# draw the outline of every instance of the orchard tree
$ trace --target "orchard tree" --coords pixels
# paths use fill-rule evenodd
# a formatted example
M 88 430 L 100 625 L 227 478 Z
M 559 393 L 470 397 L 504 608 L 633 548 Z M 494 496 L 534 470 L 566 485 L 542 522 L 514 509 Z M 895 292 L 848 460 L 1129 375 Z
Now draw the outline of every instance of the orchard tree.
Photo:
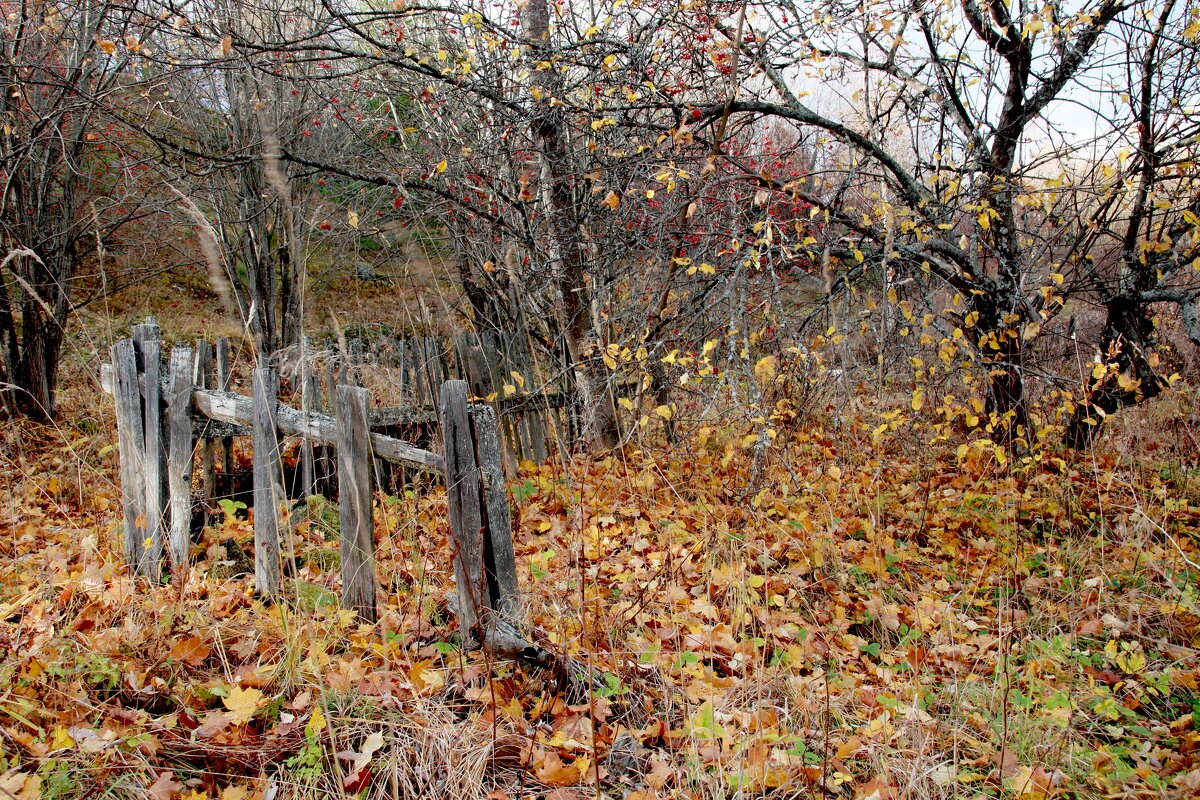
M 1077 243 L 1078 252 L 1088 258 L 1090 269 L 1080 277 L 1105 315 L 1095 358 L 1087 366 L 1085 398 L 1072 416 L 1067 429 L 1067 442 L 1076 448 L 1091 444 L 1104 419 L 1122 407 L 1158 396 L 1169 383 L 1154 349 L 1156 330 L 1154 306 L 1176 305 L 1188 340 L 1200 347 L 1200 173 L 1195 166 L 1200 158 L 1200 52 L 1200 4 L 1167 0 L 1156 11 L 1150 8 L 1119 32 L 1118 44 L 1130 55 L 1114 73 L 1123 90 L 1111 98 L 1112 109 L 1101 109 L 1112 121 L 1114 132 L 1092 169 L 1093 201 L 1076 213 L 1085 228 Z
M 906 278 L 921 300 L 935 306 L 950 341 L 967 345 L 984 368 L 986 407 L 993 414 L 991 429 L 1002 439 L 1028 435 L 1028 352 L 1044 326 L 1062 310 L 1068 288 L 1084 291 L 1075 274 L 1092 269 L 1080 248 L 1063 238 L 1049 209 L 1064 191 L 1063 162 L 1115 136 L 1108 124 L 1135 126 L 1136 119 L 1100 120 L 1093 135 L 1067 129 L 1090 116 L 1068 113 L 1073 107 L 1097 108 L 1101 98 L 1116 95 L 1110 81 L 1145 55 L 1149 38 L 1140 39 L 1141 52 L 1122 53 L 1114 45 L 1114 32 L 1136 28 L 1156 17 L 1154 3 L 1107 0 L 1075 6 L 1060 2 L 1025 5 L 965 0 L 931 4 L 875 3 L 864 6 L 831 2 L 755 5 L 750 16 L 751 36 L 735 34 L 729 9 L 714 25 L 754 66 L 733 99 L 700 107 L 698 120 L 713 125 L 728 114 L 778 118 L 822 135 L 822 144 L 837 159 L 824 164 L 820 178 L 792 192 L 819 207 L 830 223 L 824 257 L 847 276 L 872 266 Z
M 158 77 L 157 114 L 142 120 L 127 120 L 164 151 L 166 160 L 174 165 L 171 185 L 178 197 L 179 223 L 195 228 L 202 241 L 213 284 L 237 311 L 263 358 L 270 358 L 281 348 L 298 346 L 302 337 L 302 304 L 312 239 L 323 228 L 330 228 L 316 194 L 314 171 L 286 159 L 284 153 L 304 155 L 313 151 L 314 134 L 339 118 L 337 80 L 313 81 L 321 69 L 318 63 L 296 61 L 271 49 L 270 44 L 299 36 L 321 37 L 319 6 L 302 2 L 233 3 L 213 0 L 189 6 L 158 34 L 156 56 L 146 61 Z
M 140 107 L 140 78 L 129 68 L 158 19 L 134 6 L 100 0 L 74 2 L 0 3 L 0 254 L 0 386 L 4 405 L 38 419 L 53 419 L 56 409 L 55 394 L 66 325 L 75 305 L 80 269 L 89 256 L 101 262 L 109 251 L 119 249 L 121 233 L 150 213 L 143 177 L 147 159 L 141 147 L 116 126 L 114 109 Z

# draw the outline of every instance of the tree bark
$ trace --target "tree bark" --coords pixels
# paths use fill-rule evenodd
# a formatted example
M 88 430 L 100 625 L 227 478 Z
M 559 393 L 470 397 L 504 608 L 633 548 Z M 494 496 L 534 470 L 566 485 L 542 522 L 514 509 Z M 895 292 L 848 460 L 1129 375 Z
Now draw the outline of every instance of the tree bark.
M 560 301 L 564 335 L 574 369 L 576 385 L 585 414 L 585 437 L 593 447 L 603 449 L 615 447 L 620 441 L 616 415 L 603 364 L 596 351 L 600 343 L 589 325 L 591 300 L 585 267 L 586 258 L 571 167 L 566 122 L 561 111 L 552 107 L 550 100 L 563 92 L 555 69 L 534 70 L 530 81 L 544 91 L 531 122 L 531 130 L 538 144 L 542 165 L 543 196 L 553 254 L 558 262 L 555 274 Z M 552 61 L 548 0 L 529 0 L 521 11 L 521 25 L 527 48 L 537 61 Z

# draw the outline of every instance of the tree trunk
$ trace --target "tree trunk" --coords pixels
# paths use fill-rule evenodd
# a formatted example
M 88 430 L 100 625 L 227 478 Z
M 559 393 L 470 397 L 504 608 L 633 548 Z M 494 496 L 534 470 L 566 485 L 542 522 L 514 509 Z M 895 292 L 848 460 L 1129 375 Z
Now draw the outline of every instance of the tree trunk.
M 1064 443 L 1075 449 L 1086 449 L 1096 440 L 1105 418 L 1123 407 L 1137 404 L 1158 396 L 1166 384 L 1156 373 L 1146 354 L 1152 343 L 1154 326 L 1143 304 L 1126 296 L 1116 296 L 1107 303 L 1107 321 L 1101 337 L 1101 351 L 1104 363 L 1117 365 L 1116 373 L 1106 369 L 1100 377 L 1088 376 L 1084 402 L 1077 406 L 1067 426 Z
M 565 338 L 574 368 L 576 385 L 585 414 L 585 438 L 596 448 L 612 448 L 619 442 L 619 430 L 603 364 L 596 350 L 600 346 L 589 323 L 590 293 L 585 276 L 585 254 L 572 176 L 565 118 L 560 110 L 551 107 L 550 99 L 562 94 L 562 86 L 555 69 L 534 70 L 532 80 L 544 93 L 536 108 L 531 124 L 532 132 L 540 147 L 543 187 L 549 236 L 557 261 L 556 282 L 561 304 Z M 537 60 L 551 60 L 548 0 L 529 0 L 521 12 L 522 27 L 527 43 Z

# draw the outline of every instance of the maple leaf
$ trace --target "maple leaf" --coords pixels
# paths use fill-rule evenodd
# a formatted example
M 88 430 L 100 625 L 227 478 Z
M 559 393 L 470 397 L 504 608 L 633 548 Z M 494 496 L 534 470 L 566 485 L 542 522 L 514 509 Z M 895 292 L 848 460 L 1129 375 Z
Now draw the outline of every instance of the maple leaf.
M 228 695 L 222 699 L 223 704 L 229 713 L 229 720 L 234 725 L 246 724 L 265 703 L 264 695 L 260 690 L 253 688 L 244 689 L 238 686 L 230 688 Z
M 184 785 L 176 781 L 173 771 L 168 770 L 159 774 L 154 782 L 147 790 L 148 796 L 154 800 L 171 800 L 176 794 L 184 789 Z
M 177 642 L 168 654 L 168 658 L 179 661 L 194 667 L 199 667 L 211 653 L 211 648 L 200 637 L 194 636 Z

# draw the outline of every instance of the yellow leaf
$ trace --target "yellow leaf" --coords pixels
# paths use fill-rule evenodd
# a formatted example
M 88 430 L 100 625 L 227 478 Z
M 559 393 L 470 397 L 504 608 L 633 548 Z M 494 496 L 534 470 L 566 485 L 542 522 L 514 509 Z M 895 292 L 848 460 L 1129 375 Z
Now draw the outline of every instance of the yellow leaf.
M 924 392 L 920 388 L 914 391 L 911 402 L 911 407 L 914 412 L 920 411 L 923 406 L 924 400 Z
M 435 171 L 437 174 L 441 174 L 445 172 L 448 166 L 448 163 L 446 159 L 442 159 L 435 167 Z
M 68 749 L 74 747 L 76 743 L 70 735 L 66 728 L 62 726 L 58 726 L 55 730 L 51 745 L 51 750 Z
M 618 399 L 619 405 L 629 411 L 634 411 L 634 404 L 628 397 L 622 397 Z
M 655 408 L 655 413 L 665 420 L 670 420 L 672 417 L 672 409 L 666 405 L 661 405 Z
M 520 373 L 516 371 L 512 371 L 510 374 L 516 386 L 524 389 L 525 382 L 523 377 Z
M 310 719 L 306 725 L 306 735 L 314 736 L 325 730 L 328 724 L 321 708 L 317 707 L 314 711 Z
M 258 709 L 262 707 L 266 701 L 261 691 L 255 688 L 244 689 L 238 686 L 230 687 L 228 695 L 222 699 L 223 704 L 230 713 L 230 721 L 235 725 L 240 725 L 249 722 Z
M 347 214 L 349 226 L 354 229 L 357 229 L 359 225 L 359 215 L 355 210 L 351 209 Z
M 432 660 L 423 660 L 414 664 L 409 672 L 409 677 L 415 690 L 419 692 L 433 692 L 443 687 L 446 682 L 445 676 L 441 670 L 431 668 Z
M 97 45 L 102 51 L 108 55 L 113 55 L 116 48 L 115 42 L 108 40 L 98 40 Z
M 982 229 L 987 230 L 990 228 L 990 218 L 989 214 L 986 210 L 978 216 L 977 220 L 979 225 Z
M 755 366 L 754 371 L 756 379 L 762 384 L 769 383 L 775 376 L 777 372 L 777 358 L 774 356 L 767 356 L 760 359 Z
M 610 190 L 602 202 L 602 205 L 607 206 L 609 209 L 614 210 L 620 205 L 620 198 L 618 194 Z
M 517 391 L 516 387 L 511 384 L 504 384 L 503 389 L 504 397 L 508 398 L 514 396 Z

